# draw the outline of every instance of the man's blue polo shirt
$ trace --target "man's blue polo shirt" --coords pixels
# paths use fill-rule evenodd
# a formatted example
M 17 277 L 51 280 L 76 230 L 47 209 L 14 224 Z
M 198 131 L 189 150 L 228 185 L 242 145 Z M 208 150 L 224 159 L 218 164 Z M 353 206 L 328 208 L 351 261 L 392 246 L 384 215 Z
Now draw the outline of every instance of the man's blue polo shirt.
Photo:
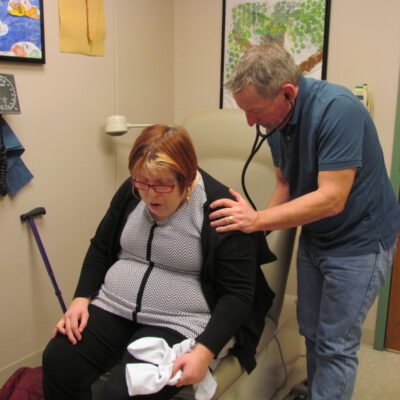
M 316 79 L 302 77 L 300 83 L 292 117 L 287 127 L 268 138 L 275 166 L 280 168 L 289 184 L 291 199 L 296 198 L 316 190 L 318 186 L 317 180 L 319 171 L 328 171 L 352 168 L 357 168 L 355 180 L 344 210 L 339 214 L 303 226 L 300 241 L 308 250 L 317 255 L 343 256 L 358 255 L 376 252 L 380 242 L 385 249 L 394 242 L 400 227 L 400 211 L 385 167 L 383 153 L 374 124 L 364 105 L 346 88 Z

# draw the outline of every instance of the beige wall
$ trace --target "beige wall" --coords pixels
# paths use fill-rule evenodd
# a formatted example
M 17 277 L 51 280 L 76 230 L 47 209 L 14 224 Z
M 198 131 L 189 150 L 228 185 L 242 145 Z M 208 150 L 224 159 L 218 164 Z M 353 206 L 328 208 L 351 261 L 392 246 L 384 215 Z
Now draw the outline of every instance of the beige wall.
M 115 61 L 118 67 L 117 82 L 117 88 L 118 94 L 116 104 L 119 113 L 126 116 L 131 123 L 154 123 L 161 122 L 174 123 L 174 41 L 174 27 L 173 0 L 115 0 L 118 14 L 118 20 L 116 26 L 117 35 Z M 127 159 L 136 131 L 114 140 L 116 147 L 116 173 L 118 184 L 127 177 Z
M 197 1 L 193 0 L 174 0 L 175 7 L 175 122 L 180 123 L 191 113 L 212 109 L 219 108 L 221 47 L 222 17 L 222 1 L 212 0 Z
M 0 199 L 0 384 L 20 365 L 39 365 L 42 350 L 48 340 L 61 311 L 35 242 L 27 224 L 20 224 L 19 215 L 39 206 L 45 207 L 48 213 L 35 221 L 66 303 L 71 300 L 88 242 L 103 213 L 116 186 L 127 174 L 125 153 L 133 138 L 113 139 L 103 133 L 106 116 L 116 113 L 126 114 L 130 121 L 173 121 L 174 48 L 173 0 L 105 0 L 107 33 L 105 57 L 93 57 L 59 52 L 58 31 L 58 1 L 45 1 L 46 65 L 37 65 L 0 62 L 0 73 L 14 73 L 23 114 L 5 117 L 26 149 L 22 159 L 36 177 L 13 198 L 8 196 Z
M 396 116 L 397 93 L 399 82 L 400 48 L 397 41 L 400 36 L 400 26 L 398 22 L 398 16 L 400 12 L 400 3 L 396 0 L 389 0 L 381 3 L 373 0 L 358 0 L 354 1 L 338 0 L 333 0 L 332 5 L 328 63 L 328 80 L 352 88 L 356 85 L 364 82 L 368 83 L 372 98 L 372 115 L 376 124 L 386 160 L 387 169 L 390 173 L 392 158 L 395 122 Z M 368 315 L 363 328 L 363 342 L 373 345 L 377 308 L 377 300 Z
M 400 34 L 400 25 L 397 20 L 400 13 L 400 2 L 396 0 L 387 0 L 381 3 L 374 0 L 332 0 L 327 73 L 327 79 L 335 83 L 341 84 L 351 89 L 356 85 L 367 82 L 373 98 L 373 117 L 377 125 L 389 172 L 391 167 L 391 163 L 400 61 L 400 49 L 398 45 Z M 175 0 L 176 31 L 175 42 L 176 79 L 175 92 L 175 118 L 178 123 L 191 113 L 205 109 L 218 108 L 219 100 L 222 7 L 221 2 L 213 0 Z M 368 316 L 363 329 L 363 342 L 373 344 L 377 308 L 375 303 Z M 296 294 L 296 278 L 294 265 L 292 265 L 287 290 L 290 294 Z M 249 146 L 253 139 L 249 137 Z
M 19 222 L 19 215 L 39 206 L 44 206 L 48 213 L 36 221 L 40 233 L 66 302 L 71 299 L 88 242 L 114 190 L 126 175 L 126 156 L 134 135 L 112 138 L 103 134 L 105 117 L 114 113 L 126 114 L 129 121 L 139 123 L 163 121 L 181 123 L 186 116 L 197 111 L 219 108 L 222 0 L 105 0 L 107 33 L 105 58 L 60 53 L 58 45 L 58 10 L 56 1 L 45 1 L 46 62 L 45 66 L 0 62 L 0 72 L 15 74 L 22 110 L 22 115 L 5 117 L 26 149 L 23 159 L 36 178 L 13 198 L 8 196 L 0 199 L 0 322 L 0 384 L 20 365 L 38 365 L 42 350 L 61 311 L 31 233 L 26 225 Z M 352 87 L 359 82 L 368 82 L 374 98 L 374 114 L 389 168 L 391 159 L 400 50 L 395 44 L 400 34 L 400 26 L 395 19 L 400 13 L 399 0 L 386 0 L 384 6 L 374 0 L 333 0 L 328 68 L 328 79 Z M 372 310 L 365 326 L 373 333 L 376 311 Z M 287 291 L 295 293 L 293 270 Z

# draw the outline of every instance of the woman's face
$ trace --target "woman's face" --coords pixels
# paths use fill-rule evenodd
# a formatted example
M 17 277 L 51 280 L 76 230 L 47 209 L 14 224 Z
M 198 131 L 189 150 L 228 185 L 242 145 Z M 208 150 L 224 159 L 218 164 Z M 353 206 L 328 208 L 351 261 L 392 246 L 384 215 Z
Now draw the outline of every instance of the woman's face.
M 156 221 L 163 221 L 173 214 L 179 207 L 183 199 L 183 194 L 180 190 L 175 174 L 167 171 L 158 173 L 154 175 L 146 171 L 142 171 L 140 175 L 132 178 L 141 183 L 136 183 L 135 185 L 142 199 L 153 216 Z M 166 193 L 160 191 L 171 190 L 171 187 L 155 186 L 155 187 L 151 185 L 173 185 L 173 191 Z

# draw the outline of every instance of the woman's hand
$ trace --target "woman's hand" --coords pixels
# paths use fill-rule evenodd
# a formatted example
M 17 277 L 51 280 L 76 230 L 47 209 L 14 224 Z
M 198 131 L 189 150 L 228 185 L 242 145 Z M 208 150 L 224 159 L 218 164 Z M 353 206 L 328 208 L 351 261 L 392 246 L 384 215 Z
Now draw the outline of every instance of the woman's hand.
M 58 332 L 62 334 L 67 336 L 71 343 L 75 345 L 79 341 L 82 339 L 82 333 L 86 327 L 89 317 L 88 307 L 90 302 L 90 298 L 79 297 L 74 299 L 62 318 L 56 325 L 52 335 L 52 339 L 56 336 Z
M 175 375 L 181 368 L 182 374 L 176 386 L 180 387 L 185 385 L 196 384 L 203 380 L 207 372 L 210 363 L 214 357 L 213 352 L 203 345 L 198 343 L 192 351 L 185 354 L 181 356 L 174 362 L 171 377 L 175 376 Z

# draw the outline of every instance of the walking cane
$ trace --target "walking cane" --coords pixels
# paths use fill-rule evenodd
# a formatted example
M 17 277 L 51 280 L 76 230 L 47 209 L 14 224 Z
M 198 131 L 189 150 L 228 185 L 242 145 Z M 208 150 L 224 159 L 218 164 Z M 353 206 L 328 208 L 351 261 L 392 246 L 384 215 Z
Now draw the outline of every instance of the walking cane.
M 6 172 L 7 174 L 7 150 L 4 144 L 3 133 L 1 128 L 0 130 L 0 196 L 5 196 L 7 193 Z
M 59 288 L 51 266 L 47 256 L 44 248 L 34 221 L 34 217 L 46 214 L 46 210 L 42 207 L 38 207 L 20 216 L 22 222 L 28 221 L 29 224 L 36 241 L 38 247 L 45 265 L 48 274 L 55 290 L 55 292 L 63 312 L 65 314 L 66 308 L 61 292 Z

